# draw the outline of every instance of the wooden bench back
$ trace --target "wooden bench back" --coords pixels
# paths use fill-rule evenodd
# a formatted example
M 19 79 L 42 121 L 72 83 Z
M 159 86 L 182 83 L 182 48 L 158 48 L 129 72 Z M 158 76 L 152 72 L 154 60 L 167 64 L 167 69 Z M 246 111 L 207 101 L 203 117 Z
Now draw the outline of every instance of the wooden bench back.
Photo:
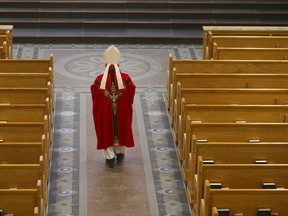
M 0 104 L 0 120 L 2 121 L 23 122 L 28 122 L 30 121 L 35 122 L 39 122 L 43 121 L 45 115 L 48 115 L 50 110 L 49 107 L 49 103 L 47 100 L 45 104 Z
M 175 124 L 173 131 L 178 134 L 177 138 L 178 144 L 182 140 L 186 127 L 186 119 L 189 114 L 191 121 L 196 122 L 252 122 L 273 122 L 284 123 L 288 121 L 288 105 L 226 105 L 218 104 L 212 105 L 208 104 L 206 105 L 186 104 L 185 100 L 186 99 L 182 98 L 181 111 L 180 115 L 178 119 L 178 128 Z
M 5 41 L 3 42 L 1 42 L 0 49 L 0 59 L 8 59 L 8 49 L 7 42 Z
M 7 142 L 4 144 L 0 144 L 0 163 L 3 164 L 34 164 L 39 163 L 39 158 L 45 151 L 45 147 L 46 143 L 42 142 L 25 142 L 19 143 Z
M 0 123 L 0 139 L 2 139 L 4 143 L 7 142 L 41 142 L 42 138 L 42 135 L 47 133 L 48 124 L 47 120 L 46 122 L 42 121 L 44 122 L 10 122 Z M 17 132 L 17 136 L 15 136 L 16 131 Z
M 271 104 L 269 105 L 276 104 L 288 104 L 288 99 L 287 92 L 288 94 L 288 89 L 256 89 L 244 88 L 240 89 L 234 88 L 181 88 L 178 84 L 177 99 L 177 103 L 179 99 L 181 103 L 181 98 L 185 98 L 186 103 L 195 104 L 260 104 Z
M 37 184 L 37 180 L 41 179 L 42 183 L 43 181 L 44 174 L 43 169 L 44 164 L 43 157 L 41 157 L 41 160 L 38 159 L 38 164 L 0 164 L 0 177 L 1 175 L 0 182 L 0 188 L 3 189 L 15 188 L 22 189 L 32 189 L 36 188 Z
M 189 135 L 194 135 L 193 139 L 200 140 L 208 140 L 208 142 L 215 141 L 225 142 L 233 141 L 246 142 L 250 140 L 260 140 L 260 142 L 284 142 L 288 141 L 288 137 L 282 136 L 288 132 L 288 123 L 190 123 L 189 128 L 185 131 L 191 134 Z
M 287 60 L 288 58 L 288 48 L 248 48 L 228 47 L 219 47 L 214 41 L 213 50 L 213 59 L 216 60 L 222 59 L 225 60 Z
M 271 142 L 267 143 L 256 143 L 256 144 L 241 142 L 228 142 L 224 143 L 218 142 L 211 142 L 205 143 L 197 142 L 193 143 L 191 156 L 189 153 L 189 169 L 188 174 L 187 187 L 192 194 L 190 196 L 191 198 L 195 190 L 194 188 L 195 182 L 194 177 L 198 172 L 199 161 L 203 163 L 203 160 L 213 160 L 217 164 L 253 164 L 257 160 L 266 160 L 268 164 L 288 164 L 286 154 L 287 156 L 288 151 L 287 147 L 288 143 L 275 143 Z
M 288 74 L 232 74 L 210 73 L 176 73 L 173 79 L 173 84 L 171 85 L 171 89 L 169 101 L 173 101 L 176 99 L 177 91 L 177 83 L 179 82 L 182 88 L 288 88 Z M 171 113 L 174 109 L 174 103 L 169 102 Z
M 189 154 L 191 153 L 192 147 L 195 142 L 287 142 L 288 138 L 282 134 L 288 134 L 288 123 L 247 123 L 243 124 L 235 123 L 191 123 L 187 125 L 186 134 L 184 134 L 183 143 L 183 161 L 182 166 L 185 180 L 189 179 L 188 178 L 189 166 Z M 187 123 L 189 120 L 187 118 Z
M 51 55 L 49 59 L 28 59 L 30 60 L 22 59 L 12 59 L 0 60 L 0 73 L 37 73 L 35 74 L 42 73 L 49 73 L 49 81 L 53 83 L 53 55 Z
M 212 215 L 212 207 L 222 208 L 226 208 L 230 209 L 230 214 L 234 214 L 242 212 L 244 216 L 245 215 L 253 215 L 257 214 L 257 209 L 264 208 L 270 208 L 274 212 L 280 215 L 288 215 L 288 211 L 287 207 L 288 201 L 288 190 L 286 189 L 281 190 L 273 189 L 229 189 L 225 190 L 221 189 L 210 189 L 210 185 L 209 181 L 205 181 L 205 194 L 203 202 L 201 202 L 200 216 L 208 216 Z
M 0 189 L 0 198 L 1 208 L 3 208 L 5 212 L 13 213 L 14 215 L 29 216 L 33 215 L 34 216 L 40 216 L 45 215 L 45 211 L 44 204 L 42 197 L 42 190 L 41 186 L 42 184 L 40 179 L 37 183 L 37 188 L 33 189 Z
M 203 159 L 200 155 L 198 158 L 198 172 L 195 176 L 194 189 L 193 187 L 195 210 L 196 214 L 199 214 L 200 205 L 201 201 L 204 197 L 204 189 L 205 181 L 207 180 L 214 183 L 221 183 L 223 188 L 238 189 L 261 189 L 263 183 L 275 183 L 277 187 L 287 187 L 287 181 L 285 180 L 288 176 L 288 172 L 287 170 L 288 164 L 235 164 L 218 164 L 216 161 L 216 164 L 203 164 Z
M 275 27 L 267 26 L 203 26 L 203 59 L 204 59 L 209 55 L 207 55 L 209 48 L 209 41 L 211 41 L 211 38 L 215 36 L 288 36 L 288 28 L 286 27 L 279 26 Z
M 169 68 L 167 78 L 167 107 L 169 107 L 172 102 L 170 101 L 172 88 L 177 89 L 176 82 L 174 79 L 175 74 L 188 73 L 200 73 L 204 74 L 209 73 L 213 74 L 217 73 L 240 74 L 273 74 L 271 73 L 280 74 L 288 74 L 287 63 L 288 61 L 282 60 L 283 61 L 275 60 L 215 60 L 180 60 L 174 59 L 170 54 L 169 61 Z
M 213 58 L 213 44 L 216 43 L 218 47 L 242 47 L 249 48 L 247 47 L 262 48 L 288 48 L 288 35 L 286 36 L 266 36 L 256 35 L 258 36 L 250 35 L 240 35 L 242 36 L 236 35 L 212 35 L 209 39 L 207 48 L 208 52 L 206 54 L 205 59 L 209 59 Z
M 174 101 L 174 109 L 169 111 L 169 115 L 170 121 L 174 123 L 177 127 L 179 123 L 179 116 L 181 113 L 181 106 L 182 98 L 185 98 L 186 103 L 193 104 L 224 104 L 228 105 L 230 104 L 234 104 L 265 105 L 283 105 L 288 104 L 288 89 L 252 89 L 244 88 L 246 89 L 228 88 L 182 88 L 180 83 L 178 83 L 177 88 L 177 95 Z
M 1 31 L 0 29 L 0 43 L 2 44 L 4 41 L 6 45 L 6 49 L 5 51 L 7 55 L 6 54 L 6 58 L 1 58 L 4 59 L 12 59 L 13 57 L 13 43 L 12 32 L 11 30 Z
M 47 71 L 47 73 L 0 73 L 0 79 L 1 87 L 41 87 L 46 86 L 48 81 L 50 81 L 50 75 Z
M 5 104 L 45 104 L 46 102 L 46 97 L 51 98 L 52 94 L 52 87 L 49 82 L 46 87 L 37 88 L 33 88 L 9 87 L 0 87 L 0 103 Z

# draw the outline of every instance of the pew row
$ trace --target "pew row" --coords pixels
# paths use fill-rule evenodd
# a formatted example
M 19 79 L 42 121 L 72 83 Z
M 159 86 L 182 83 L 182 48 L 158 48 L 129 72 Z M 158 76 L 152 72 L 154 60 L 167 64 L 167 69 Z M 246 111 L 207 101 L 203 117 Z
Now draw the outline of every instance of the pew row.
M 43 122 L 0 122 L 0 145 L 19 144 L 17 145 L 32 144 L 37 144 L 42 146 L 42 153 L 45 158 L 45 166 L 48 170 L 51 156 L 51 148 L 52 138 L 50 133 L 53 133 L 49 129 L 48 121 L 46 115 Z
M 249 48 L 247 47 L 264 48 L 288 48 L 288 35 L 286 36 L 267 36 L 255 35 L 257 36 L 251 35 L 210 35 L 206 50 L 207 52 L 205 58 L 205 59 L 209 59 L 213 58 L 213 43 L 215 43 L 220 47 L 244 47 Z
M 28 142 L 40 142 L 42 138 L 42 134 L 46 134 L 44 133 L 47 132 L 48 124 L 47 122 L 0 122 L 0 138 L 5 142 L 19 142 L 23 141 Z
M 0 44 L 0 59 L 8 59 L 8 48 L 7 43 L 5 40 L 4 42 L 0 42 L 1 46 Z
M 208 55 L 209 45 L 209 41 L 215 36 L 288 36 L 288 29 L 287 27 L 279 26 L 275 27 L 269 26 L 203 26 L 203 59 L 205 59 Z
M 18 215 L 25 216 L 45 216 L 46 214 L 45 205 L 42 196 L 41 180 L 38 180 L 36 189 L 0 189 L 0 209 L 4 209 L 5 213 L 10 213 L 16 216 Z
M 169 110 L 171 101 L 170 101 L 172 89 L 174 86 L 174 91 L 176 91 L 176 81 L 173 81 L 175 74 L 188 73 L 192 73 L 213 74 L 217 73 L 240 74 L 284 74 L 288 73 L 287 65 L 288 61 L 282 60 L 281 61 L 277 60 L 178 60 L 173 58 L 170 53 L 169 60 L 169 68 L 167 78 L 167 91 L 166 104 Z
M 1 143 L 0 146 L 0 163 L 3 164 L 37 164 L 41 155 L 45 154 L 46 150 L 46 144 L 44 139 L 42 142 L 19 142 L 17 143 L 13 142 L 9 142 Z
M 54 83 L 53 74 L 53 55 L 51 55 L 49 59 L 31 59 L 27 60 L 21 59 L 12 59 L 0 60 L 0 73 L 48 73 L 49 75 L 49 80 L 52 84 Z
M 257 161 L 263 162 L 265 161 L 269 164 L 288 164 L 288 160 L 286 156 L 288 151 L 288 142 L 262 142 L 258 143 L 240 142 L 194 142 L 192 148 L 193 148 L 189 156 L 187 191 L 191 202 L 193 201 L 193 198 L 195 182 L 194 176 L 199 174 L 199 161 L 201 162 L 209 160 L 209 161 L 213 161 L 217 164 L 251 164 Z
M 173 83 L 171 89 L 170 97 L 169 101 L 174 101 L 176 98 L 177 88 L 177 83 L 179 82 L 183 88 L 189 87 L 192 88 L 288 88 L 288 74 L 255 74 L 247 73 L 249 74 L 244 73 L 239 74 L 231 73 L 233 74 L 219 73 L 178 73 L 174 71 Z M 173 114 L 174 107 L 174 103 L 171 103 L 169 111 Z
M 212 207 L 229 209 L 231 215 L 238 213 L 243 213 L 243 215 L 257 215 L 257 209 L 270 208 L 273 213 L 277 213 L 280 215 L 288 215 L 288 211 L 287 207 L 288 203 L 288 189 L 282 189 L 281 190 L 275 189 L 210 189 L 210 184 L 208 180 L 205 183 L 205 192 L 204 199 L 201 200 L 200 216 L 208 216 L 212 215 Z
M 187 194 L 190 199 L 194 196 L 193 209 L 193 215 L 199 215 L 200 204 L 202 199 L 204 198 L 204 181 L 207 180 L 214 183 L 221 183 L 221 187 L 225 188 L 250 189 L 258 189 L 262 188 L 262 183 L 275 183 L 275 187 L 282 188 L 282 187 L 287 188 L 288 186 L 286 180 L 288 176 L 288 169 L 287 158 L 285 163 L 271 164 L 269 159 L 268 164 L 254 164 L 253 158 L 259 159 L 262 155 L 255 152 L 256 156 L 252 155 L 251 159 L 242 160 L 241 154 L 237 155 L 233 154 L 239 161 L 239 162 L 231 157 L 227 161 L 215 160 L 215 164 L 206 164 L 202 156 L 198 156 L 198 169 L 197 173 L 193 175 L 193 184 L 194 188 L 190 187 L 193 185 L 187 185 Z M 287 150 L 287 143 L 283 145 L 285 145 Z M 228 163 L 221 163 L 226 162 Z
M 288 60 L 288 48 L 249 48 L 229 47 L 222 47 L 218 46 L 214 41 L 213 48 L 213 59 L 216 60 L 221 60 L 219 59 L 226 60 Z
M 44 160 L 43 156 L 40 156 L 40 161 L 38 157 L 38 163 L 36 164 L 0 164 L 0 188 L 3 189 L 15 188 L 22 189 L 31 189 L 36 188 L 36 184 L 37 180 L 41 179 L 42 183 L 47 182 L 47 181 L 44 170 Z
M 38 163 L 28 164 L 0 164 L 0 189 L 35 189 L 37 180 L 41 179 L 41 187 L 42 191 L 41 192 L 43 200 L 45 204 L 48 202 L 48 184 L 47 167 L 45 167 L 45 163 L 44 158 L 42 155 L 38 158 Z
M 45 115 L 49 115 L 50 109 L 50 105 L 48 99 L 45 104 L 0 104 L 0 120 L 3 121 L 26 122 L 30 121 L 35 122 L 39 122 L 43 121 Z
M 228 105 L 231 104 L 237 105 L 238 104 L 261 105 L 283 105 L 288 104 L 288 89 L 272 89 L 264 88 L 266 89 L 244 88 L 182 88 L 180 83 L 178 81 L 177 86 L 177 95 L 174 104 L 175 109 L 173 113 L 170 114 L 169 119 L 175 126 L 176 131 L 173 134 L 177 136 L 178 134 L 177 127 L 179 124 L 179 118 L 181 111 L 181 106 L 182 98 L 184 98 L 187 104 L 224 104 Z M 174 140 L 177 142 L 178 137 L 174 137 Z
M 11 59 L 13 58 L 13 26 L 11 25 L 0 25 L 0 42 L 1 40 L 3 41 L 7 41 L 8 49 L 8 58 Z
M 288 142 L 288 137 L 282 135 L 287 134 L 288 130 L 288 123 L 219 123 L 215 123 L 191 123 L 187 124 L 186 132 L 183 139 L 183 158 L 182 169 L 185 182 L 188 180 L 189 166 L 189 155 L 193 148 L 195 142 Z M 187 123 L 189 120 L 187 116 Z
M 175 141 L 178 145 L 177 147 L 179 159 L 182 160 L 182 143 L 183 135 L 186 129 L 187 116 L 190 116 L 191 122 L 236 122 L 240 123 L 251 122 L 273 122 L 284 123 L 288 121 L 287 115 L 288 113 L 288 105 L 237 105 L 215 104 L 212 105 L 208 104 L 201 105 L 195 104 L 186 104 L 185 98 L 182 98 L 181 108 L 181 112 L 178 118 L 178 127 L 173 129 Z M 174 134 L 178 132 L 178 135 Z
M 0 103 L 5 104 L 15 104 L 19 103 L 24 104 L 35 104 L 40 103 L 45 104 L 46 102 L 46 98 L 48 97 L 52 99 L 53 98 L 52 93 L 52 86 L 50 82 L 48 82 L 46 86 L 46 87 L 35 88 L 25 87 L 24 88 L 20 87 L 0 87 Z
M 5 49 L 6 57 L 1 59 L 12 59 L 13 57 L 12 41 L 13 41 L 12 35 L 12 31 L 8 30 L 1 32 L 1 29 L 0 32 L 0 44 L 4 44 L 2 43 L 5 42 L 5 47 L 6 45 Z
M 36 87 L 34 88 L 41 87 L 45 87 L 50 80 L 50 73 L 46 72 L 47 73 L 22 73 L 0 72 L 0 79 L 1 87 L 29 87 L 31 88 Z

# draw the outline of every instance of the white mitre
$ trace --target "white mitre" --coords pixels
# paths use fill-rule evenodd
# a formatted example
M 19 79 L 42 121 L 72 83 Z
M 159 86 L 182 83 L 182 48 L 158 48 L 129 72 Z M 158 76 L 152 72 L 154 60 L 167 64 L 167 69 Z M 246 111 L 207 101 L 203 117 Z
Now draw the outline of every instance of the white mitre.
M 118 64 L 120 60 L 121 54 L 117 47 L 113 45 L 112 45 L 108 47 L 108 48 L 104 53 L 104 57 L 107 65 L 106 66 L 103 77 L 101 81 L 100 89 L 105 89 L 107 80 L 107 78 L 110 66 L 113 65 L 114 65 L 116 77 L 119 89 L 123 89 L 124 87 L 122 78 L 120 72 L 120 68 L 119 70 Z

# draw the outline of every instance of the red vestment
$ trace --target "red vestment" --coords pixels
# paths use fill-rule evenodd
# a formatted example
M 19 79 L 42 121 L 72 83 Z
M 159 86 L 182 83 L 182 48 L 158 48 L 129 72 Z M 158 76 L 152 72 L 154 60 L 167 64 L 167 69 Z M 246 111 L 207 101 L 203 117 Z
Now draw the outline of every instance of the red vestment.
M 113 64 L 109 69 L 105 90 L 100 88 L 101 81 L 103 77 L 103 74 L 99 75 L 91 86 L 91 90 L 93 106 L 93 112 L 94 124 L 96 132 L 97 140 L 97 149 L 106 149 L 111 146 L 119 146 L 134 147 L 134 141 L 132 131 L 132 106 L 134 98 L 136 86 L 134 84 L 128 74 L 120 72 L 124 85 L 124 89 L 118 89 L 118 86 L 115 73 Z

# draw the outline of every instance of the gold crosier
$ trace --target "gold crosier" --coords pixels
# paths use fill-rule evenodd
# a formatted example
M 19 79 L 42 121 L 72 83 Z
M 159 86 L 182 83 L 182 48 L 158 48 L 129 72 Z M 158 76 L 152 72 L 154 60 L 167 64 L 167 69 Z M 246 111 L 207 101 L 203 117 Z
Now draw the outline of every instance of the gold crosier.
M 106 89 L 104 95 L 109 99 L 111 103 L 111 107 L 113 112 L 112 113 L 112 118 L 113 132 L 114 146 L 119 146 L 119 133 L 118 116 L 118 101 L 120 97 L 121 97 L 123 93 L 119 93 L 116 88 L 114 81 L 113 80 L 111 84 L 111 88 L 110 92 L 107 90 Z

